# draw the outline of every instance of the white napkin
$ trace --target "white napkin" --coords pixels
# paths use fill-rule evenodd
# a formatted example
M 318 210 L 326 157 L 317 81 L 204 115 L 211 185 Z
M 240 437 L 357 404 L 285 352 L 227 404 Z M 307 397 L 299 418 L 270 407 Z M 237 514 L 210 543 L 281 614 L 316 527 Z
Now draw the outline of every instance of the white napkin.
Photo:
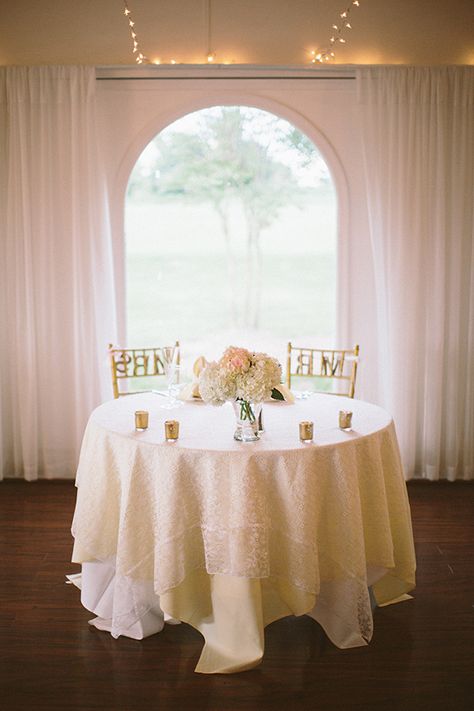
M 178 396 L 178 399 L 186 401 L 201 400 L 199 389 L 199 376 L 202 371 L 207 365 L 207 359 L 203 356 L 199 356 L 196 360 L 193 366 L 193 380 L 182 388 Z

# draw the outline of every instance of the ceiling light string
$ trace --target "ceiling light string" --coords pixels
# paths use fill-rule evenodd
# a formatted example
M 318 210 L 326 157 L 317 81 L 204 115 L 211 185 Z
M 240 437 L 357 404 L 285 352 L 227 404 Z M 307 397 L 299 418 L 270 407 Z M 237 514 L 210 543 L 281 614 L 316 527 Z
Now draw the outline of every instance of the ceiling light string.
M 215 53 L 212 48 L 212 0 L 206 0 L 207 8 L 206 7 L 207 21 L 207 62 L 212 63 L 215 59 Z
M 124 0 L 124 14 L 128 22 L 131 37 L 133 45 L 133 53 L 136 55 L 135 58 L 136 63 L 139 64 L 149 63 L 147 56 L 141 51 L 137 35 L 135 28 L 135 22 L 134 22 L 129 8 L 126 0 Z
M 350 20 L 350 15 L 353 10 L 360 7 L 360 0 L 354 0 L 339 14 L 340 20 L 332 25 L 332 33 L 327 47 L 310 51 L 311 63 L 325 63 L 335 59 L 335 50 L 338 44 L 346 44 L 346 39 L 344 35 L 352 28 Z M 149 64 L 150 60 L 142 51 L 139 42 L 133 18 L 127 0 L 124 0 L 124 14 L 128 23 L 133 46 L 132 50 L 137 64 Z M 212 47 L 212 0 L 204 0 L 206 9 L 207 43 L 207 54 L 206 58 L 208 63 L 214 62 L 216 54 Z M 177 64 L 176 59 L 171 59 L 169 64 Z M 162 62 L 158 59 L 153 61 L 154 65 Z
M 334 60 L 335 56 L 335 48 L 338 43 L 345 44 L 346 40 L 344 36 L 352 27 L 349 18 L 352 10 L 360 6 L 360 0 L 354 0 L 339 14 L 340 20 L 337 24 L 332 24 L 332 33 L 329 42 L 329 46 L 325 48 L 310 51 L 311 59 L 311 63 L 323 63 Z

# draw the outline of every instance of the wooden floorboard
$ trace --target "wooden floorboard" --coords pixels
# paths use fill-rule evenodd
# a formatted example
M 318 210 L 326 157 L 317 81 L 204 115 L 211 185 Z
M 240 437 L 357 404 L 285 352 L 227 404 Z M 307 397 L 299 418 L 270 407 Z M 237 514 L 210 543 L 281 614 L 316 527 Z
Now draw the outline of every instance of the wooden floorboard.
M 409 490 L 418 563 L 417 584 L 414 600 L 375 610 L 375 636 L 368 647 L 340 651 L 330 643 L 317 623 L 307 617 L 285 618 L 266 628 L 264 661 L 256 670 L 233 675 L 199 675 L 193 671 L 203 645 L 200 634 L 187 625 L 165 627 L 163 632 L 140 642 L 112 636 L 87 626 L 92 615 L 80 606 L 78 589 L 65 584 L 65 574 L 79 570 L 70 561 L 72 545 L 70 529 L 76 490 L 71 482 L 27 482 L 7 480 L 0 484 L 0 710 L 5 711 L 123 710 L 196 711 L 310 710 L 331 711 L 466 711 L 474 708 L 474 483 L 409 483 Z

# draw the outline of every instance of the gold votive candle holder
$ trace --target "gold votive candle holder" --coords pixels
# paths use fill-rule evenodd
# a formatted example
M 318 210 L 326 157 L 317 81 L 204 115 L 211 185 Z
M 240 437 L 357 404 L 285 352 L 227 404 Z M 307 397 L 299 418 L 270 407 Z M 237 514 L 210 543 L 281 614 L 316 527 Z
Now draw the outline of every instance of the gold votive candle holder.
M 168 441 L 176 441 L 179 436 L 179 421 L 173 420 L 168 420 L 164 422 L 165 432 L 165 439 Z
M 148 411 L 143 410 L 139 410 L 135 412 L 135 429 L 138 431 L 143 431 L 148 428 L 149 420 L 149 415 Z
M 301 442 L 311 442 L 313 439 L 313 435 L 314 427 L 313 422 L 309 421 L 303 421 L 299 423 L 299 434 Z
M 351 411 L 341 410 L 339 413 L 339 428 L 345 430 L 350 430 L 352 427 L 352 417 L 353 413 Z

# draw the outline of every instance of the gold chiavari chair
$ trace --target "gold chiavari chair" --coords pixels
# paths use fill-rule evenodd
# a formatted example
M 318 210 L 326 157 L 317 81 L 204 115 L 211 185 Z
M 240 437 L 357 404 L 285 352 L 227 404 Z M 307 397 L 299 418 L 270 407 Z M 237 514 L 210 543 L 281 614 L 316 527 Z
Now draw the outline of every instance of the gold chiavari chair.
M 290 389 L 292 377 L 316 379 L 318 384 L 314 392 L 322 392 L 354 398 L 359 352 L 359 346 L 355 345 L 353 349 L 323 349 L 300 347 L 293 346 L 289 341 L 287 353 L 287 385 Z
M 111 370 L 114 398 L 151 390 L 153 383 L 151 379 L 160 377 L 163 381 L 165 374 L 165 359 L 163 353 L 165 348 L 177 349 L 176 358 L 176 364 L 180 365 L 180 344 L 177 340 L 173 346 L 168 346 L 148 348 L 129 348 L 125 349 L 109 344 L 108 350 Z M 137 381 L 142 383 L 145 387 L 134 390 L 127 389 L 130 382 Z M 177 378 L 179 381 L 179 370 Z

